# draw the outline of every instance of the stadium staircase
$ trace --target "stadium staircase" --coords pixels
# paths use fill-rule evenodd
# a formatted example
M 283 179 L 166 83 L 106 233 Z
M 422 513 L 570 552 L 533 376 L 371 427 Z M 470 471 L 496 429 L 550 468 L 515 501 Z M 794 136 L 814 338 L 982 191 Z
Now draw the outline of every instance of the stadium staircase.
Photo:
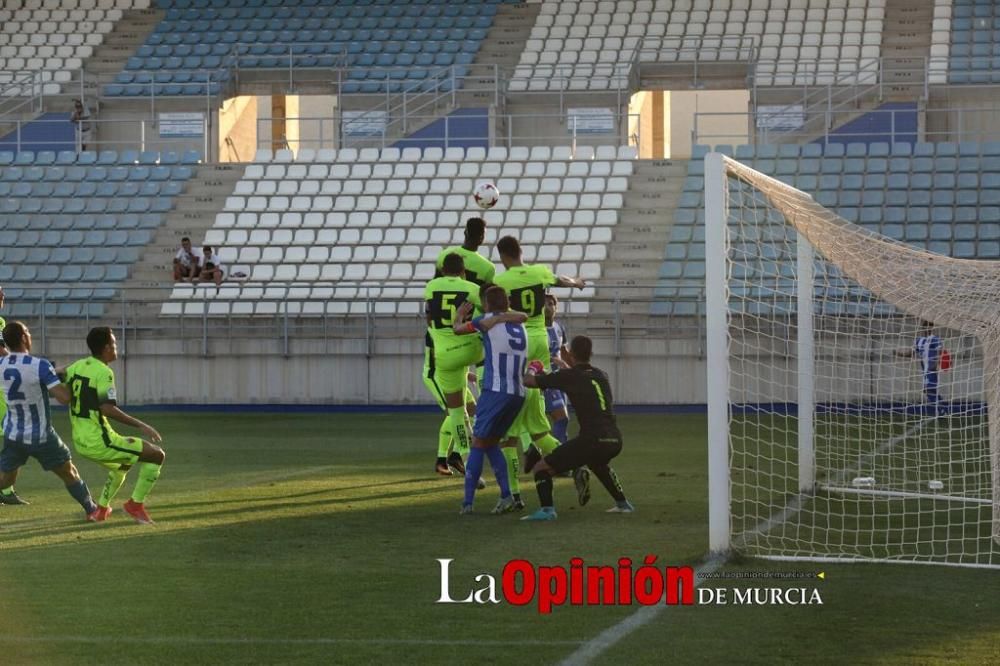
M 624 199 L 624 205 L 604 266 L 603 286 L 597 290 L 592 312 L 596 315 L 605 315 L 609 323 L 616 312 L 615 297 L 618 292 L 634 296 L 632 300 L 622 300 L 618 305 L 618 313 L 635 319 L 638 314 L 641 318 L 648 314 L 654 290 L 652 286 L 658 279 L 673 217 L 672 211 L 677 207 L 688 170 L 687 162 L 674 160 L 637 160 Z
M 101 93 L 99 87 L 113 81 L 116 75 L 123 70 L 128 60 L 153 32 L 157 24 L 165 17 L 165 12 L 161 9 L 153 7 L 148 9 L 131 9 L 124 12 L 121 20 L 117 22 L 114 29 L 102 45 L 96 48 L 92 56 L 84 61 L 83 68 L 85 75 L 85 91 L 87 96 L 95 97 Z M 68 87 L 63 93 L 75 98 L 79 96 L 79 88 Z
M 203 164 L 196 167 L 184 193 L 174 199 L 174 207 L 167 215 L 163 223 L 156 231 L 150 243 L 144 249 L 125 286 L 129 298 L 138 303 L 148 303 L 131 308 L 129 315 L 142 317 L 159 314 L 161 304 L 170 294 L 164 287 L 172 285 L 172 259 L 180 245 L 181 239 L 186 236 L 192 238 L 196 248 L 200 246 L 207 230 L 213 225 L 216 215 L 223 210 L 227 196 L 231 195 L 236 184 L 243 175 L 244 166 L 240 164 Z
M 930 3 L 915 3 L 910 0 L 887 0 L 885 11 L 885 25 L 882 44 L 883 66 L 884 100 L 911 100 L 922 96 L 926 81 L 925 61 L 930 54 L 934 6 Z
M 502 76 L 505 81 L 509 80 L 515 69 L 538 16 L 540 4 L 507 4 L 498 6 L 498 12 L 490 29 L 472 65 L 485 66 L 498 65 Z

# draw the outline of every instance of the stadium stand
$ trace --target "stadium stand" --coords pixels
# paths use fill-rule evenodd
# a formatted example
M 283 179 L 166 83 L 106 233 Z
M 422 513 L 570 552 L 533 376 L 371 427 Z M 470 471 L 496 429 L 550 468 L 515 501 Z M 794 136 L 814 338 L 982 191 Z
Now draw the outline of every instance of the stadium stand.
M 189 314 L 234 315 L 289 313 L 311 315 L 367 312 L 371 298 L 375 314 L 418 314 L 423 282 L 433 276 L 433 261 L 443 246 L 461 242 L 464 218 L 479 214 L 488 221 L 488 243 L 510 231 L 521 238 L 527 260 L 550 263 L 557 272 L 598 280 L 633 168 L 634 149 L 606 147 L 580 147 L 574 156 L 569 147 L 455 148 L 356 149 L 301 151 L 294 162 L 291 151 L 261 152 L 245 172 L 203 243 L 220 249 L 222 262 L 250 275 L 247 284 L 228 283 L 221 288 L 178 285 L 160 312 L 165 315 Z M 478 179 L 491 179 L 509 198 L 503 212 L 470 209 L 470 193 Z M 571 302 L 571 312 L 588 312 L 590 287 Z M 412 299 L 406 302 L 378 301 L 380 295 Z M 268 287 L 272 280 L 292 285 Z
M 23 288 L 8 289 L 13 316 L 39 315 L 43 300 L 52 301 L 44 307 L 45 314 L 59 316 L 99 316 L 103 310 L 101 303 L 114 295 L 113 285 L 126 279 L 130 268 L 173 206 L 173 199 L 182 192 L 201 156 L 194 152 L 182 154 L 126 151 L 119 153 L 113 151 L 76 153 L 64 152 L 17 153 L 0 152 L 0 283 L 46 286 L 44 296 L 33 290 L 30 299 L 21 299 Z M 103 285 L 99 288 L 83 287 L 86 283 Z
M 888 237 L 932 252 L 964 259 L 1000 259 L 1000 142 L 944 142 L 936 143 L 872 143 L 832 144 L 824 147 L 817 144 L 745 146 L 717 146 L 716 149 L 812 195 L 818 203 L 837 212 L 842 217 Z M 704 255 L 703 158 L 709 148 L 705 146 L 695 147 L 661 271 L 657 295 L 669 301 L 654 306 L 654 314 L 695 314 L 690 302 L 670 302 L 680 296 L 699 292 L 705 273 Z M 791 262 L 787 262 L 791 279 Z
M 0 89 L 4 96 L 27 96 L 31 94 L 58 94 L 62 84 L 71 81 L 74 72 L 81 69 L 83 63 L 113 30 L 115 22 L 121 19 L 124 10 L 147 8 L 150 0 L 62 0 L 43 3 L 39 0 L 6 0 L 0 10 Z
M 204 94 L 207 85 L 214 95 L 229 78 L 229 68 L 262 69 L 297 67 L 350 67 L 343 93 L 374 93 L 409 88 L 450 90 L 453 78 L 435 79 L 433 71 L 458 65 L 458 81 L 465 75 L 463 68 L 471 64 L 490 28 L 499 3 L 515 0 L 475 0 L 375 3 L 292 0 L 271 6 L 226 0 L 220 2 L 176 0 L 159 0 L 159 6 L 168 11 L 165 18 L 105 92 L 112 96 L 146 95 L 152 85 L 157 96 Z
M 511 83 L 510 91 L 581 90 L 602 90 L 626 87 L 629 65 L 637 58 L 644 62 L 707 61 L 747 61 L 750 48 L 758 48 L 758 84 L 763 85 L 810 85 L 829 82 L 864 71 L 862 78 L 871 78 L 880 55 L 886 0 L 776 0 L 758 3 L 700 0 L 678 2 L 647 0 L 561 2 L 545 1 Z
M 1000 47 L 1000 4 L 992 0 L 985 2 L 974 2 L 970 0 L 954 0 L 953 2 L 939 3 L 940 12 L 936 7 L 934 41 L 932 47 L 939 46 L 934 52 L 939 56 L 944 53 L 940 46 L 948 32 L 946 8 L 950 8 L 950 49 L 948 65 L 948 82 L 961 84 L 968 83 L 988 84 L 1000 82 Z M 939 73 L 935 82 L 943 82 Z

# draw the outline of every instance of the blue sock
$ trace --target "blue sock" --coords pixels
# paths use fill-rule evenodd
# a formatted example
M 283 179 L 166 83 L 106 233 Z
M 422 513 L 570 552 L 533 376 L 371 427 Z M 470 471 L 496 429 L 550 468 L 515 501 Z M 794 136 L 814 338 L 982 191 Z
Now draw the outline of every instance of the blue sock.
M 499 446 L 494 446 L 489 448 L 486 452 L 495 475 L 500 490 L 501 498 L 509 497 L 511 494 L 509 482 L 507 460 Z
M 471 447 L 466 462 L 465 489 L 465 494 L 464 505 L 473 505 L 473 503 L 478 482 L 482 474 L 484 458 L 484 454 L 482 449 L 477 447 Z
M 89 514 L 96 510 L 97 506 L 92 499 L 89 489 L 84 480 L 80 479 L 73 484 L 66 486 L 67 490 L 76 501 L 84 508 L 85 512 Z
M 565 444 L 568 438 L 568 429 L 569 421 L 567 417 L 556 421 L 552 425 L 552 434 L 561 444 Z

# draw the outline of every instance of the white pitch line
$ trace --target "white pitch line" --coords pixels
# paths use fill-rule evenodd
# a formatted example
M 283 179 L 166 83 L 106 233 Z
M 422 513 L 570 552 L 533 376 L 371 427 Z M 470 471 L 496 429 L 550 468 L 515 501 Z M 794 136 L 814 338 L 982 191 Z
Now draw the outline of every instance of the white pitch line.
M 424 639 L 383 639 L 341 638 L 326 637 L 294 639 L 275 639 L 248 637 L 236 638 L 214 638 L 171 636 L 145 637 L 129 636 L 22 636 L 0 635 L 0 643 L 80 643 L 93 644 L 114 643 L 120 645 L 126 645 L 130 643 L 153 644 L 228 645 L 331 645 L 346 644 L 369 645 L 432 646 L 489 646 L 506 647 L 511 646 L 580 645 L 582 641 L 556 640 L 527 640 L 521 639 L 509 641 L 476 639 L 460 640 Z
M 660 613 L 670 607 L 665 605 L 643 607 L 618 623 L 606 629 L 592 639 L 586 642 L 575 651 L 560 662 L 560 666 L 576 666 L 588 664 L 628 635 L 654 620 Z M 724 563 L 723 558 L 713 558 L 694 570 L 694 586 L 697 587 L 703 576 L 717 571 Z
M 657 605 L 642 608 L 618 623 L 603 631 L 560 662 L 560 666 L 578 666 L 588 664 L 625 637 L 653 620 L 669 606 Z M 787 521 L 801 511 L 804 503 L 803 496 L 797 496 L 788 503 L 785 508 L 762 521 L 753 529 L 740 535 L 733 543 L 737 544 L 747 541 L 751 535 L 767 533 L 774 527 Z M 890 439 L 881 445 L 877 452 L 869 455 L 872 460 L 880 453 L 884 453 L 937 418 L 936 416 L 921 421 L 907 429 L 904 433 Z M 709 561 L 695 570 L 695 588 L 703 575 L 717 571 L 725 562 L 720 557 Z

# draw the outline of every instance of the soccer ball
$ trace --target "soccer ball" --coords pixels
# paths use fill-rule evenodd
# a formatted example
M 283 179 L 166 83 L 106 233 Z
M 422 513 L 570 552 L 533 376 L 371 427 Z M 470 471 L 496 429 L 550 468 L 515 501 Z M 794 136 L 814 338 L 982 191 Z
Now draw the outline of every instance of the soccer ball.
M 473 198 L 478 206 L 483 209 L 489 209 L 495 206 L 499 199 L 500 194 L 496 186 L 490 182 L 484 182 L 477 185 L 473 194 Z

